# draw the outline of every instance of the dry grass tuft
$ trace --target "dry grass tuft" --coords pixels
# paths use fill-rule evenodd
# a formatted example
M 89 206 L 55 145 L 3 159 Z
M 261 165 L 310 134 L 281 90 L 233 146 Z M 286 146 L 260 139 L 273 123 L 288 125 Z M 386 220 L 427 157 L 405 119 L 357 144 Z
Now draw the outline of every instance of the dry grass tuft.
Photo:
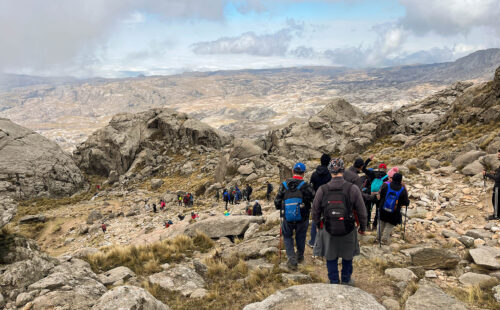
M 89 256 L 86 259 L 90 264 L 93 270 L 97 272 L 103 272 L 119 266 L 125 266 L 129 268 L 139 275 L 148 275 L 156 272 L 161 271 L 161 265 L 165 263 L 179 262 L 187 256 L 191 256 L 194 251 L 207 252 L 214 244 L 207 236 L 197 232 L 195 237 L 191 238 L 184 235 L 178 236 L 172 239 L 166 240 L 143 246 L 124 246 L 116 245 L 105 248 L 100 252 Z
M 479 307 L 485 309 L 500 309 L 500 303 L 496 302 L 491 289 L 483 289 L 478 286 L 469 286 L 465 288 L 452 287 L 445 289 L 448 293 L 454 296 L 461 301 L 471 306 Z

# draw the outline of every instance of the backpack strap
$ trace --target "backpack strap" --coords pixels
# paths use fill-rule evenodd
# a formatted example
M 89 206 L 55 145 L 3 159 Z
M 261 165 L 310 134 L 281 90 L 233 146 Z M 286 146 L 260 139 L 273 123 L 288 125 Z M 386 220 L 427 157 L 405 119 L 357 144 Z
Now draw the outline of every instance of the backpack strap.
M 286 181 L 285 181 L 282 183 L 286 191 L 287 189 L 288 191 L 288 186 Z
M 387 173 L 385 176 L 380 179 L 383 181 L 388 178 L 388 177 Z
M 300 189 L 304 184 L 305 186 L 305 182 L 303 181 L 301 181 L 299 185 L 298 184 L 297 188 L 299 191 Z

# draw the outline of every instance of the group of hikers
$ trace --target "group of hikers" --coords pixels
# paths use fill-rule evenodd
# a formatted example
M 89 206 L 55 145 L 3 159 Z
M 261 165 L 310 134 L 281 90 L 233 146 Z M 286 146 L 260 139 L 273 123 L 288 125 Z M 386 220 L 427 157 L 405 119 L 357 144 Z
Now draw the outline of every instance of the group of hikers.
M 187 194 L 183 195 L 178 194 L 177 197 L 178 205 L 181 206 L 184 204 L 184 207 L 192 207 L 194 204 L 194 197 L 192 193 L 185 193 Z
M 222 197 L 224 202 L 225 202 L 225 209 L 228 210 L 228 204 L 230 203 L 234 205 L 235 204 L 239 204 L 241 200 L 244 200 L 249 202 L 251 200 L 251 196 L 253 192 L 253 188 L 248 184 L 246 184 L 246 186 L 243 190 L 243 191 L 240 190 L 237 185 L 236 185 L 228 190 L 227 189 L 223 189 Z M 217 203 L 219 200 L 219 192 L 217 189 L 215 196 Z
M 354 256 L 359 254 L 358 232 L 363 235 L 367 230 L 376 228 L 379 222 L 377 238 L 380 243 L 388 243 L 395 226 L 402 223 L 401 209 L 410 203 L 406 187 L 403 182 L 403 176 L 396 167 L 388 170 L 386 164 L 380 164 L 375 170 L 368 167 L 374 156 L 364 161 L 359 157 L 350 168 L 345 169 L 344 162 L 341 158 L 332 158 L 327 154 L 322 154 L 321 163 L 313 174 L 309 183 L 304 180 L 306 166 L 302 163 L 295 164 L 293 168 L 293 177 L 282 183 L 274 200 L 275 207 L 281 211 L 281 219 L 280 232 L 283 237 L 287 258 L 287 267 L 292 270 L 297 270 L 298 264 L 303 262 L 310 215 L 312 209 L 311 239 L 307 243 L 313 250 L 314 256 L 326 257 L 328 276 L 331 283 L 353 284 L 351 277 L 353 270 L 352 261 Z M 370 226 L 373 206 L 377 207 L 374 224 Z M 339 277 L 338 258 L 342 258 L 342 270 Z M 359 176 L 362 171 L 364 176 Z

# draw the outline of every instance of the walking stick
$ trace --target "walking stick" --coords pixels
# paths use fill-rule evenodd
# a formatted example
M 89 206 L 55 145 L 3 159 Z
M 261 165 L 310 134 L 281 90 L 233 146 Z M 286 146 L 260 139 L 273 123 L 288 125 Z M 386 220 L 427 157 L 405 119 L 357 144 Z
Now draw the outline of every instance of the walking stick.
M 381 206 L 377 207 L 377 217 L 378 225 L 377 230 L 379 242 L 379 247 L 381 247 L 381 230 L 380 211 L 380 207 Z
M 499 187 L 495 187 L 495 201 L 494 206 L 495 210 L 494 211 L 494 217 L 497 218 L 498 218 L 498 208 L 499 192 Z
M 280 234 L 279 239 L 280 237 L 279 244 L 279 264 L 281 264 L 282 248 L 282 219 L 280 216 Z
M 403 236 L 403 240 L 405 240 L 406 223 L 407 221 L 407 210 L 408 206 L 406 204 L 405 208 L 405 212 L 404 227 Z

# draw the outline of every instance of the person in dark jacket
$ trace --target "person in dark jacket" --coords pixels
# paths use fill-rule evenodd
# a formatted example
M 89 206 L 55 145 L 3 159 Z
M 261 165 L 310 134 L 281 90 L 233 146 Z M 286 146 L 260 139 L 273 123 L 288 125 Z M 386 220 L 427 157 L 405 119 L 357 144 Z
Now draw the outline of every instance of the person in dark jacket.
M 310 184 L 303 181 L 303 178 L 307 167 L 302 163 L 296 163 L 293 168 L 293 177 L 283 183 L 287 183 L 288 191 L 282 183 L 274 201 L 276 209 L 281 210 L 281 217 L 283 217 L 284 210 L 285 194 L 289 191 L 293 191 L 297 189 L 302 182 L 305 182 L 300 188 L 303 203 L 300 208 L 301 221 L 295 222 L 288 222 L 284 217 L 281 226 L 288 262 L 287 266 L 292 270 L 297 270 L 297 264 L 303 262 L 307 231 L 309 222 L 309 215 L 311 206 L 314 196 L 314 191 Z M 295 230 L 295 239 L 297 250 L 296 253 L 294 247 L 293 233 Z
M 328 169 L 328 165 L 331 159 L 328 154 L 322 154 L 320 161 L 321 165 L 317 167 L 315 172 L 312 174 L 310 182 L 315 192 L 319 189 L 319 187 L 327 183 L 331 180 L 331 175 Z M 311 229 L 310 234 L 311 238 L 307 243 L 311 248 L 314 247 L 315 240 L 316 238 L 317 228 L 313 220 L 311 224 Z
M 500 219 L 500 167 L 495 171 L 494 175 L 493 173 L 487 173 L 486 171 L 482 171 L 485 178 L 489 178 L 495 181 L 493 189 L 492 198 L 492 202 L 494 213 L 493 215 L 488 217 L 488 220 Z M 500 162 L 500 150 L 498 150 L 497 157 Z
M 252 211 L 252 215 L 255 216 L 262 216 L 262 210 L 261 206 L 257 200 L 256 200 L 253 206 Z
M 312 219 L 319 228 L 316 243 L 314 249 L 315 255 L 325 257 L 327 261 L 327 267 L 330 283 L 337 284 L 341 281 L 344 284 L 353 285 L 351 278 L 353 270 L 352 263 L 354 256 L 360 254 L 360 250 L 357 233 L 364 234 L 366 230 L 366 211 L 361 192 L 358 187 L 346 182 L 343 177 L 344 165 L 342 158 L 333 158 L 328 167 L 332 177 L 331 181 L 319 188 L 314 200 L 312 210 Z M 329 202 L 327 197 L 334 191 L 342 190 L 343 199 L 350 207 L 351 212 L 356 212 L 359 222 L 359 230 L 353 225 L 350 231 L 343 235 L 332 235 L 326 228 L 323 221 L 325 217 L 324 211 Z M 341 276 L 339 280 L 338 262 L 338 258 L 342 258 L 342 267 Z
M 382 163 L 378 166 L 378 170 L 368 169 L 367 168 L 374 157 L 372 154 L 365 162 L 362 170 L 364 174 L 365 172 L 366 177 L 366 181 L 362 190 L 363 193 L 367 194 L 376 195 L 376 193 L 371 193 L 371 186 L 372 182 L 376 179 L 381 179 L 387 182 L 387 164 Z M 375 205 L 378 209 L 379 201 L 375 196 L 371 196 L 372 200 L 365 200 L 365 205 L 367 209 L 367 225 L 368 229 L 372 229 L 371 224 L 371 216 L 373 205 Z M 373 228 L 377 228 L 377 217 L 376 215 L 373 224 Z
M 223 200 L 225 203 L 225 210 L 229 209 L 228 208 L 228 202 L 229 204 L 231 197 L 230 199 L 230 195 L 229 193 L 225 188 L 223 191 L 222 198 L 223 196 Z
M 343 176 L 344 180 L 353 184 L 357 186 L 360 190 L 360 192 L 363 188 L 363 182 L 359 175 L 358 175 L 363 169 L 365 163 L 361 158 L 357 158 L 355 161 L 353 166 L 352 166 L 348 169 L 344 171 Z M 372 195 L 368 193 L 362 193 L 363 199 L 366 201 L 373 201 L 376 199 L 376 195 Z
M 248 183 L 246 186 L 246 197 L 245 197 L 247 201 L 250 201 L 251 200 L 251 196 L 253 191 L 253 189 Z
M 391 233 L 395 226 L 401 224 L 402 220 L 401 209 L 405 206 L 409 206 L 409 202 L 410 203 L 407 190 L 402 183 L 403 174 L 397 173 L 393 175 L 392 182 L 386 184 L 385 182 L 383 185 L 380 194 L 380 235 L 378 238 L 382 243 L 386 244 L 390 242 Z M 387 194 L 389 187 L 394 191 L 399 192 L 402 188 L 402 191 L 399 196 L 397 200 L 395 208 L 393 212 L 389 212 L 384 209 L 384 205 L 386 200 Z
M 274 189 L 272 184 L 268 181 L 267 180 L 266 187 L 266 197 L 267 201 L 270 201 L 271 197 L 271 193 L 273 192 L 273 188 Z

